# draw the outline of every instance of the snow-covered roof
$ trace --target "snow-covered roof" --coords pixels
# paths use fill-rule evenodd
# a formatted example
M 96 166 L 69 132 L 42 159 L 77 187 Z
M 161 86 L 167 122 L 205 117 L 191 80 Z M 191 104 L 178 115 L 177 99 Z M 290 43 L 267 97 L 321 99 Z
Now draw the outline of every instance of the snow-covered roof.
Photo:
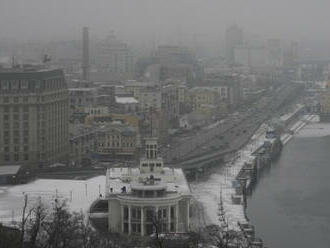
M 191 195 L 190 189 L 187 182 L 182 169 L 164 167 L 161 173 L 141 173 L 139 168 L 111 168 L 107 170 L 106 177 L 108 193 L 112 187 L 112 194 L 118 194 L 122 193 L 122 188 L 126 186 L 126 192 L 129 193 L 131 192 L 131 188 L 144 187 L 142 188 L 150 187 L 150 189 L 155 190 L 158 188 L 164 188 L 166 185 L 166 192 L 175 192 L 186 195 Z M 152 185 L 147 185 L 143 182 L 148 178 L 150 178 L 151 174 L 155 179 L 155 183 Z
M 7 166 L 0 166 L 0 175 L 13 175 L 17 174 L 17 173 L 19 170 L 21 166 L 19 165 L 9 165 Z
M 116 103 L 123 104 L 127 104 L 138 103 L 138 101 L 133 97 L 121 97 L 115 96 Z

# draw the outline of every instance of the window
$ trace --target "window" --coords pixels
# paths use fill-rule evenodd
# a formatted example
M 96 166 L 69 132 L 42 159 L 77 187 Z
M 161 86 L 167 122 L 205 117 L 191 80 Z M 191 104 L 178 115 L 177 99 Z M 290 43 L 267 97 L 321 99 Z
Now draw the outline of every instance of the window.
M 141 231 L 141 224 L 137 223 L 133 223 L 132 226 L 132 232 L 135 233 L 140 233 Z
M 12 80 L 11 83 L 11 89 L 15 90 L 19 89 L 19 81 L 17 80 Z
M 28 89 L 28 81 L 26 80 L 21 80 L 21 89 Z
M 35 81 L 35 88 L 38 89 L 40 88 L 40 81 Z
M 149 209 L 151 210 L 146 210 L 146 220 L 149 221 L 153 221 L 154 215 L 154 210 L 153 210 Z
M 124 233 L 128 233 L 128 223 L 124 223 Z
M 174 219 L 175 217 L 175 210 L 174 206 L 171 206 L 170 212 L 171 210 L 170 214 L 171 212 L 171 218 Z
M 9 154 L 5 154 L 4 156 L 4 160 L 7 161 L 11 160 L 10 159 L 10 158 Z
M 29 160 L 29 155 L 28 154 L 24 154 L 24 160 Z
M 153 197 L 154 195 L 154 191 L 147 190 L 146 192 L 145 190 L 145 196 L 148 197 Z
M 141 209 L 137 207 L 136 208 L 132 208 L 131 210 L 132 218 L 135 219 L 141 219 Z
M 127 206 L 125 206 L 124 209 L 124 217 L 123 215 L 124 220 L 128 220 L 128 210 L 129 210 Z
M 8 90 L 9 88 L 9 82 L 7 81 L 2 81 L 1 84 L 1 89 L 4 90 Z
M 4 103 L 9 103 L 9 97 L 4 97 Z
M 15 161 L 19 161 L 19 154 L 15 154 L 14 157 L 14 159 Z

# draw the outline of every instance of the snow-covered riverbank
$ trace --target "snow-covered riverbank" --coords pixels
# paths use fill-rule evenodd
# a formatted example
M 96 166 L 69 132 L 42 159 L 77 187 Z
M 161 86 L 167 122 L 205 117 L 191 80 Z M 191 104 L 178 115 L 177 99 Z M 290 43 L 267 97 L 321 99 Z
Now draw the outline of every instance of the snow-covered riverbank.
M 236 157 L 233 160 L 217 170 L 205 181 L 192 182 L 191 187 L 196 200 L 200 202 L 203 207 L 206 225 L 216 224 L 216 225 L 220 224 L 218 218 L 218 204 L 220 200 L 220 188 L 222 191 L 222 197 L 225 214 L 230 229 L 235 230 L 239 230 L 238 222 L 243 223 L 247 223 L 243 205 L 236 205 L 232 203 L 232 195 L 236 193 L 232 186 L 232 182 L 242 168 L 245 163 L 250 161 L 253 157 L 251 154 L 264 144 L 265 136 L 268 126 L 264 124 L 260 127 L 247 145 L 237 153 Z M 293 137 L 294 133 L 298 132 L 308 123 L 318 121 L 317 117 L 313 115 L 305 115 L 288 129 L 292 132 L 281 136 L 281 141 L 285 144 Z

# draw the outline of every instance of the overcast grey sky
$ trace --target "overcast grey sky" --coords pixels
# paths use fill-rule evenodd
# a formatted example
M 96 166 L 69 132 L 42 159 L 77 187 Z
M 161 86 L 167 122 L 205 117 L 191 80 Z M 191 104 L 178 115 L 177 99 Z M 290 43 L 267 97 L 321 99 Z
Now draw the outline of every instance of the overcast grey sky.
M 233 23 L 237 23 L 249 32 L 263 35 L 267 37 L 277 37 L 291 39 L 328 39 L 330 35 L 328 31 L 329 20 L 330 0 L 0 0 L 0 37 L 13 38 L 28 40 L 76 39 L 82 26 L 89 26 L 96 37 L 105 36 L 108 31 L 113 30 L 130 40 L 134 39 L 142 41 L 151 39 L 166 40 L 181 33 L 181 36 L 188 36 L 193 34 L 214 37 L 218 35 L 223 35 L 225 27 Z

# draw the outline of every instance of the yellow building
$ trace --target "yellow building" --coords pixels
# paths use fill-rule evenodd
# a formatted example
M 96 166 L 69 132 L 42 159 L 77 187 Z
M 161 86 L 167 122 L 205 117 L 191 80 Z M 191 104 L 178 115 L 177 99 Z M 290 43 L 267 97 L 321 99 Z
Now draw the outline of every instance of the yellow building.
M 101 127 L 98 131 L 97 138 L 96 153 L 101 157 L 108 158 L 112 157 L 125 156 L 134 156 L 137 150 L 138 143 L 138 134 L 134 128 L 125 125 L 117 124 L 108 124 Z
M 219 102 L 220 98 L 219 93 L 215 89 L 204 87 L 196 87 L 191 89 L 190 94 L 192 107 L 194 112 L 201 112 L 205 111 L 205 107 L 208 106 L 217 106 Z

